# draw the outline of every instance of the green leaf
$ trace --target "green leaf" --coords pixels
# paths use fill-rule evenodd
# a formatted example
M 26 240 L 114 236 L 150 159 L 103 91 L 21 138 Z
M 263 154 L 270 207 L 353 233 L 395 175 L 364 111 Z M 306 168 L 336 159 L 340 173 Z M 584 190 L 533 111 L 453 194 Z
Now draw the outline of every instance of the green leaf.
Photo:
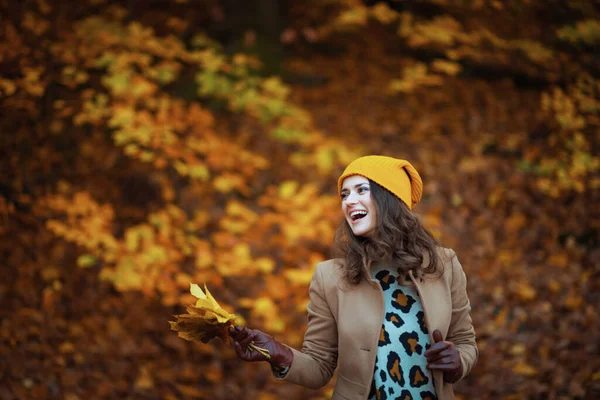
M 105 68 L 109 67 L 114 63 L 116 59 L 116 55 L 112 52 L 105 52 L 99 57 L 94 61 L 94 66 L 98 68 Z
M 96 257 L 93 256 L 88 254 L 86 254 L 78 257 L 77 261 L 77 265 L 81 268 L 88 268 L 94 265 L 97 261 Z
M 188 172 L 189 176 L 193 178 L 197 178 L 203 181 L 207 181 L 210 177 L 210 174 L 208 168 L 204 165 L 192 165 L 194 166 L 189 166 Z
M 107 87 L 115 94 L 122 94 L 127 91 L 130 85 L 131 72 L 126 70 L 106 76 L 102 78 L 102 83 Z

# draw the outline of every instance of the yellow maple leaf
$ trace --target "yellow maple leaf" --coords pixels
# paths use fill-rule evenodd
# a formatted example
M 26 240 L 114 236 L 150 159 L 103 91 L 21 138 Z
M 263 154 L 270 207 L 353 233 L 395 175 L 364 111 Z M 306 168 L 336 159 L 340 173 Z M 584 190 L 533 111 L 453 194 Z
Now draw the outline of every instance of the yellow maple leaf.
M 221 307 L 208 290 L 205 284 L 204 293 L 202 290 L 197 284 L 190 284 L 191 288 L 190 289 L 191 294 L 198 299 L 194 307 L 199 310 L 204 311 L 206 316 L 210 319 L 212 317 L 216 318 L 218 323 L 232 324 L 235 322 L 236 316 L 229 313 Z
M 219 337 L 226 341 L 228 340 L 227 329 L 231 326 L 235 325 L 236 316 L 223 309 L 205 287 L 204 291 L 196 284 L 191 284 L 190 293 L 198 299 L 195 305 L 188 306 L 186 310 L 188 314 L 175 315 L 176 321 L 169 321 L 172 330 L 177 331 L 179 337 L 189 341 L 200 340 L 206 342 L 214 337 Z
M 178 336 L 189 341 L 199 340 L 206 342 L 215 337 L 218 337 L 227 342 L 229 338 L 228 331 L 229 327 L 235 325 L 237 319 L 236 315 L 228 312 L 220 306 L 204 284 L 204 291 L 196 284 L 190 283 L 190 291 L 192 295 L 198 299 L 195 305 L 191 305 L 187 307 L 187 314 L 175 315 L 176 321 L 169 321 L 171 329 L 178 332 Z M 268 359 L 271 357 L 268 350 L 255 346 L 252 341 L 248 347 L 262 354 Z

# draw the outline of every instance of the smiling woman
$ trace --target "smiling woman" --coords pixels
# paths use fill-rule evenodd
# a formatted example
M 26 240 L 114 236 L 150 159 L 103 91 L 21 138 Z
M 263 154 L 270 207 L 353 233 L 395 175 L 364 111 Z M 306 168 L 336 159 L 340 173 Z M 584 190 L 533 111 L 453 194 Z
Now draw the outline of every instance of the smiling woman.
M 477 360 L 478 353 L 466 289 L 466 277 L 453 250 L 443 248 L 423 226 L 412 210 L 421 199 L 423 184 L 418 172 L 408 161 L 382 156 L 365 156 L 352 162 L 338 178 L 338 187 L 344 219 L 336 235 L 337 258 L 317 264 L 309 290 L 308 323 L 301 352 L 290 348 L 262 331 L 238 327 L 230 330 L 238 356 L 245 361 L 269 361 L 276 378 L 315 389 L 327 384 L 339 364 L 339 372 L 332 399 L 357 399 L 366 400 L 387 398 L 454 399 L 453 384 L 468 374 Z M 268 350 L 270 358 L 254 350 L 256 346 Z
M 404 282 L 409 270 L 421 279 L 425 274 L 439 275 L 441 271 L 440 260 L 438 253 L 439 245 L 433 236 L 425 229 L 416 215 L 411 210 L 420 201 L 422 193 L 422 181 L 420 175 L 409 162 L 388 157 L 376 156 L 368 156 L 357 159 L 349 165 L 338 180 L 338 187 L 344 211 L 344 194 L 348 192 L 346 186 L 352 180 L 362 180 L 369 186 L 368 200 L 362 195 L 363 202 L 367 201 L 373 205 L 372 229 L 355 229 L 354 221 L 349 221 L 339 227 L 336 237 L 336 256 L 344 260 L 345 277 L 352 283 L 359 283 L 361 279 L 368 277 L 365 271 L 369 271 L 372 263 L 380 260 L 394 259 L 403 271 L 399 279 Z M 428 262 L 423 265 L 423 254 L 428 254 Z
M 354 235 L 367 237 L 371 236 L 376 226 L 377 210 L 371 197 L 370 184 L 368 179 L 359 175 L 355 175 L 344 179 L 340 196 L 342 200 L 342 209 L 344 216 Z

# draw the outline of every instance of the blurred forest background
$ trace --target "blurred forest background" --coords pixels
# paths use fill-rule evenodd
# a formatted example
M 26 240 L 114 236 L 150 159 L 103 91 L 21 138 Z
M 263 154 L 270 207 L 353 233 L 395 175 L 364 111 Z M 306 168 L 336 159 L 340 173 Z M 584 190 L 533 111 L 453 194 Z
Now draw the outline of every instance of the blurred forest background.
M 0 368 L 0 399 L 323 399 L 331 395 L 333 384 L 317 392 L 274 381 L 266 364 L 241 365 L 228 344 L 187 343 L 170 330 L 168 322 L 190 302 L 189 282 L 206 283 L 221 304 L 243 317 L 248 326 L 263 329 L 284 342 L 299 348 L 305 327 L 308 286 L 315 263 L 330 257 L 333 234 L 341 218 L 335 183 L 344 166 L 358 155 L 382 154 L 411 160 L 424 177 L 425 197 L 416 210 L 445 247 L 454 247 L 466 271 L 481 356 L 471 376 L 455 386 L 460 399 L 588 399 L 600 397 L 600 191 L 600 4 L 591 0 L 439 0 L 417 1 L 303 0 L 153 0 L 105 1 L 0 0 Z

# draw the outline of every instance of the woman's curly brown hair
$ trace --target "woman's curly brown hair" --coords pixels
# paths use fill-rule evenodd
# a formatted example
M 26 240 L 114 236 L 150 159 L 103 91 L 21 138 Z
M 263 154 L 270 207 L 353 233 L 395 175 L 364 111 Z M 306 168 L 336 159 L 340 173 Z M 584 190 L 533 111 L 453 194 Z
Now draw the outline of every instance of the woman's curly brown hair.
M 371 237 L 355 236 L 345 218 L 337 229 L 335 241 L 335 256 L 344 260 L 344 274 L 347 281 L 353 284 L 357 284 L 363 279 L 371 279 L 368 272 L 373 262 L 380 261 L 389 261 L 398 266 L 398 279 L 401 284 L 407 282 L 408 272 L 412 271 L 416 277 L 423 278 L 425 274 L 441 275 L 441 263 L 436 250 L 439 246 L 438 242 L 428 230 L 424 228 L 415 214 L 396 196 L 369 178 L 370 192 L 377 210 L 377 225 Z M 422 267 L 424 253 L 428 254 L 429 262 L 427 266 Z

